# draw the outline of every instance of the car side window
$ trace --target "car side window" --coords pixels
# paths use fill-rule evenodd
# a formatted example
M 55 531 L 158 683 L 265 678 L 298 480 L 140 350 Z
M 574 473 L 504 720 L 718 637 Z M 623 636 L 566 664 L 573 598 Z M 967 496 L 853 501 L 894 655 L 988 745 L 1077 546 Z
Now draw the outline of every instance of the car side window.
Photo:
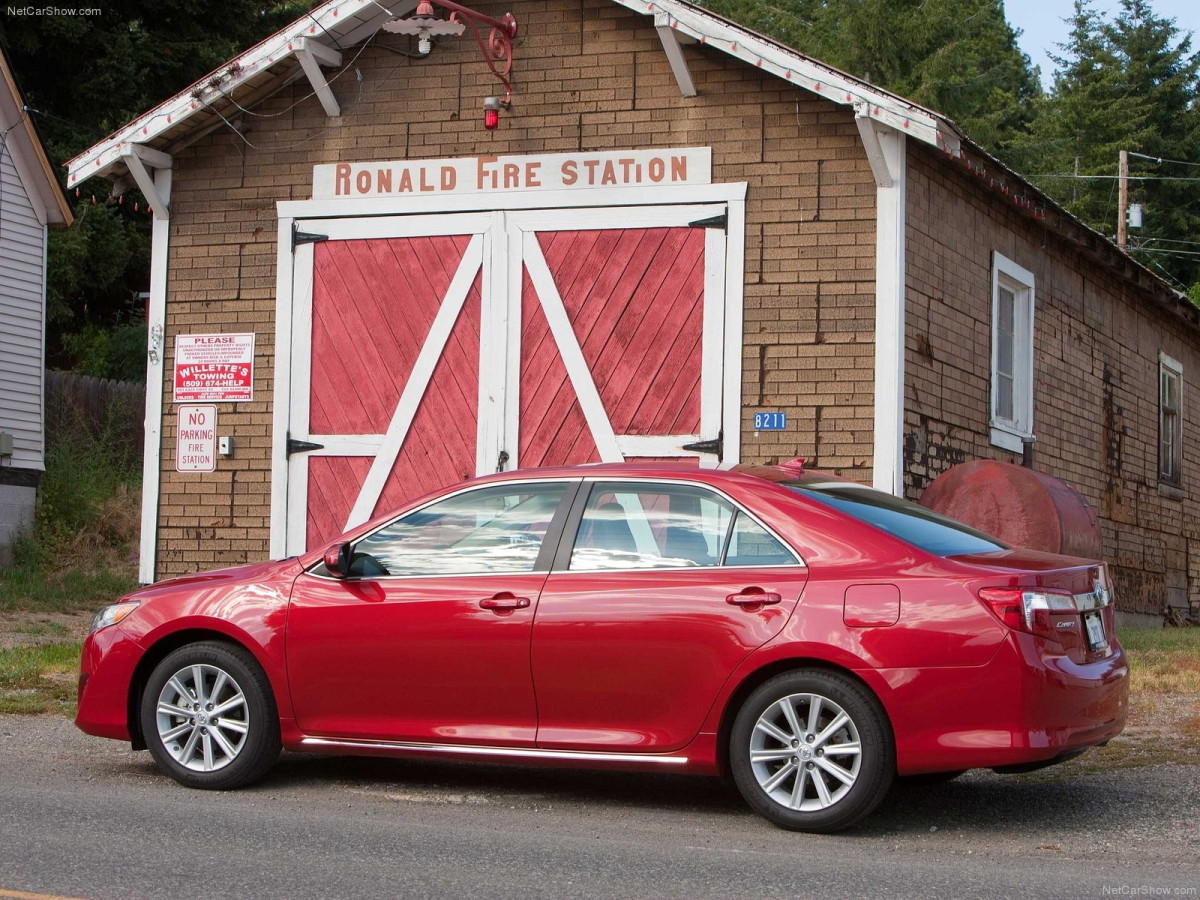
M 568 568 L 582 571 L 626 569 L 718 566 L 735 509 L 726 500 L 704 489 L 686 485 L 619 483 L 599 483 L 593 485 L 580 522 Z
M 728 566 L 758 566 L 791 565 L 797 564 L 796 555 L 743 511 L 738 511 L 725 556 L 724 564 Z
M 350 577 L 419 576 L 533 572 L 541 546 L 556 510 L 568 487 L 562 483 L 491 486 L 458 494 L 409 513 L 358 541 L 353 548 L 349 573 Z

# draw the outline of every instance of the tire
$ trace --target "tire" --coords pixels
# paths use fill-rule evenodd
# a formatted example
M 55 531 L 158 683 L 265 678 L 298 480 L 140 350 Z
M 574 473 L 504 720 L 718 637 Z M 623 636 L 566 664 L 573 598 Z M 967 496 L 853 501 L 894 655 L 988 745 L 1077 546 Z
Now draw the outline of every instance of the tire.
M 846 675 L 820 670 L 796 670 L 770 678 L 746 698 L 735 719 L 730 738 L 730 766 L 740 793 L 754 810 L 784 829 L 826 834 L 852 826 L 870 813 L 888 792 L 894 773 L 894 743 L 890 726 L 879 702 L 864 686 Z
M 207 640 L 178 648 L 160 662 L 149 678 L 141 699 L 140 718 L 146 744 L 158 766 L 183 786 L 204 789 L 229 789 L 243 786 L 261 778 L 273 765 L 281 750 L 280 727 L 276 705 L 265 673 L 251 654 L 237 645 Z

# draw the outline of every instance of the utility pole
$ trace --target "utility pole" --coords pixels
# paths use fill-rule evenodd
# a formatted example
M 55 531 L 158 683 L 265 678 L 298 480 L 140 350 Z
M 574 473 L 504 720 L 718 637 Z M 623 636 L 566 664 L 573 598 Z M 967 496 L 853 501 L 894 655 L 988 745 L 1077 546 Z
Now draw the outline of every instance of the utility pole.
M 1125 149 L 1119 152 L 1119 205 L 1117 229 L 1117 243 L 1120 250 L 1124 252 L 1127 248 L 1127 219 L 1128 197 L 1128 178 L 1129 174 L 1128 159 L 1128 153 Z

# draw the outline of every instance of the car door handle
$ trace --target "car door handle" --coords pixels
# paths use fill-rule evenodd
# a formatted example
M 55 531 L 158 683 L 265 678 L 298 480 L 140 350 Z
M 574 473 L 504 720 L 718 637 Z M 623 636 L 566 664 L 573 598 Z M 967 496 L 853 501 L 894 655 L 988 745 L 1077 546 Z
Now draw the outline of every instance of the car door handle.
M 528 608 L 531 604 L 530 598 L 518 597 L 508 592 L 501 592 L 493 596 L 479 601 L 479 607 L 499 613 L 510 612 L 516 609 Z
M 749 587 L 738 593 L 726 596 L 726 602 L 730 604 L 745 607 L 771 605 L 780 603 L 782 598 L 780 594 L 775 592 L 768 592 L 756 587 Z

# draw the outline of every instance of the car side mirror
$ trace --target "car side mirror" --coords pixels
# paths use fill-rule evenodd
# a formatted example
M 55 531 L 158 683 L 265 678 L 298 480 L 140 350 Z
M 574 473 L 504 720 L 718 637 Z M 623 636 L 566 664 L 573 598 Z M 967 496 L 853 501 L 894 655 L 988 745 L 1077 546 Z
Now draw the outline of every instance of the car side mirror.
M 335 578 L 343 579 L 349 576 L 352 551 L 350 542 L 344 542 L 332 546 L 326 550 L 324 557 L 324 564 L 327 571 Z

